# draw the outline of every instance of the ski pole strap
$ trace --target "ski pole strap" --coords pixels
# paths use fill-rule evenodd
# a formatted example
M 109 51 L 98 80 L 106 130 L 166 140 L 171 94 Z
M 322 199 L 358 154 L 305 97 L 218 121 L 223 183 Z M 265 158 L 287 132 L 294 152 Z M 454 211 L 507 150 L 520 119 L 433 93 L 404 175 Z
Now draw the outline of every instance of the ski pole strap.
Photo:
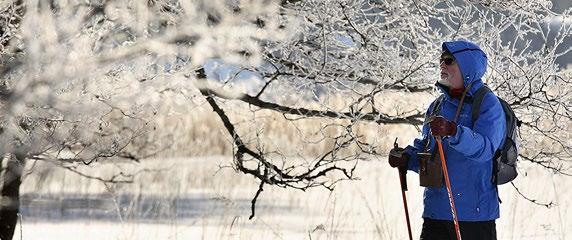
M 430 113 L 428 117 L 425 118 L 424 125 L 428 123 L 431 118 L 431 116 L 438 116 L 440 115 L 442 103 L 445 97 L 443 93 L 442 95 L 437 98 L 434 102 Z M 457 108 L 456 113 L 454 120 L 455 123 L 457 123 L 459 118 L 462 107 L 463 104 L 466 98 L 468 92 L 472 86 L 472 81 L 465 89 L 463 92 L 460 102 Z M 424 152 L 427 152 L 430 143 L 430 139 L 427 139 L 425 146 Z

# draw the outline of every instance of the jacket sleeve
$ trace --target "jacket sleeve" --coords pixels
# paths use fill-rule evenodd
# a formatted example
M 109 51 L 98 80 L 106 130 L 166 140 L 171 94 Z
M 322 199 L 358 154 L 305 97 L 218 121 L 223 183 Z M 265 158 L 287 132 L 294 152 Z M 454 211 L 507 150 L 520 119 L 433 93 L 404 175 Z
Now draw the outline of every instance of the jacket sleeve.
M 419 161 L 417 157 L 417 153 L 421 152 L 424 150 L 426 142 L 422 139 L 416 138 L 414 141 L 413 145 L 410 145 L 405 148 L 405 153 L 408 154 L 409 158 L 408 165 L 408 170 L 410 170 L 418 173 L 419 171 Z M 427 127 L 424 124 L 423 128 L 423 132 L 425 132 Z M 423 134 L 424 137 L 427 134 Z
M 475 161 L 490 161 L 493 157 L 495 152 L 500 146 L 504 139 L 506 124 L 505 115 L 499 100 L 497 98 L 493 93 L 489 93 L 484 98 L 481 106 L 481 110 L 478 119 L 475 121 L 473 129 L 465 126 L 458 125 L 456 135 L 449 138 L 449 143 L 452 148 L 463 155 L 468 159 Z

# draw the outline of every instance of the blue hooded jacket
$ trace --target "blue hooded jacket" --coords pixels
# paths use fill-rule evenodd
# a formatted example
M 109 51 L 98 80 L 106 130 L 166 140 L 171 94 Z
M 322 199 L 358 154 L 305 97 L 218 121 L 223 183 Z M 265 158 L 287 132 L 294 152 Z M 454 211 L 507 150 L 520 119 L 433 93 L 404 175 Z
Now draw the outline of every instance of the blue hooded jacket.
M 455 135 L 443 139 L 443 146 L 450 180 L 456 208 L 459 221 L 487 221 L 499 218 L 499 208 L 498 193 L 496 187 L 491 181 L 493 165 L 492 161 L 495 151 L 503 144 L 506 125 L 505 116 L 498 98 L 490 91 L 484 98 L 478 119 L 473 123 L 471 117 L 471 104 L 467 102 L 463 104 L 457 124 L 457 131 Z M 451 52 L 460 68 L 466 89 L 472 83 L 471 87 L 467 93 L 468 97 L 474 95 L 478 89 L 484 85 L 482 77 L 486 71 L 487 63 L 487 56 L 477 45 L 466 41 L 455 41 L 442 43 L 442 49 Z M 424 206 L 423 217 L 438 220 L 452 220 L 452 213 L 445 184 L 440 188 L 426 188 L 424 192 Z M 410 157 L 408 168 L 414 172 L 419 172 L 419 163 L 416 153 L 425 151 L 425 142 L 429 141 L 429 152 L 436 148 L 434 137 L 430 136 L 428 124 L 423 125 L 422 139 L 415 139 L 413 146 L 406 147 L 405 151 Z M 460 100 L 453 97 L 441 86 L 444 96 L 440 111 L 440 115 L 453 122 Z M 430 116 L 434 101 L 429 108 L 426 114 Z

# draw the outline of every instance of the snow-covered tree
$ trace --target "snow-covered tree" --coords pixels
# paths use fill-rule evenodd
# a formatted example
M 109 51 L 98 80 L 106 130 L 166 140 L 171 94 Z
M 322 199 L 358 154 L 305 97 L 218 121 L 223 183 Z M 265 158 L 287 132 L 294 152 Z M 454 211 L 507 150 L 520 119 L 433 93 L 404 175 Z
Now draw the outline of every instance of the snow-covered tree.
M 489 56 L 489 70 L 484 79 L 495 92 L 509 102 L 523 121 L 521 159 L 562 174 L 570 174 L 571 144 L 568 140 L 572 129 L 570 73 L 557 63 L 570 53 L 570 9 L 558 14 L 550 10 L 552 2 L 545 0 L 482 1 L 382 0 L 201 0 L 189 1 L 167 0 L 26 0 L 5 0 L 0 3 L 0 61 L 2 121 L 0 148 L 14 166 L 3 186 L 3 200 L 12 198 L 11 204 L 3 204 L 1 227 L 12 226 L 11 230 L 0 232 L 11 239 L 17 206 L 21 167 L 28 159 L 47 161 L 75 172 L 77 165 L 115 158 L 136 160 L 150 156 L 164 148 L 148 135 L 158 106 L 172 94 L 203 99 L 214 111 L 213 117 L 219 118 L 233 144 L 234 168 L 259 180 L 260 184 L 252 203 L 253 216 L 256 200 L 265 185 L 303 189 L 321 185 L 331 190 L 339 180 L 355 178 L 353 171 L 360 160 L 384 156 L 392 136 L 370 136 L 362 129 L 371 129 L 380 124 L 402 124 L 418 126 L 422 123 L 425 103 L 395 109 L 392 95 L 432 94 L 437 75 L 441 42 L 461 38 L 472 40 L 482 46 Z M 266 112 L 279 113 L 283 121 L 296 128 L 301 147 L 266 142 L 257 116 Z M 212 59 L 256 75 L 245 83 L 243 78 L 212 79 L 203 65 Z M 255 129 L 247 129 L 228 112 L 236 109 L 247 110 Z M 306 154 L 306 149 L 317 143 L 328 145 L 328 149 L 311 155 Z M 117 175 L 104 181 L 129 181 L 131 176 Z M 309 121 L 316 124 L 306 128 Z
M 11 239 L 16 222 L 19 204 L 19 190 L 23 166 L 31 160 L 48 162 L 87 177 L 108 183 L 131 182 L 134 176 L 123 171 L 109 177 L 94 176 L 78 170 L 78 166 L 111 159 L 137 160 L 149 157 L 167 147 L 168 142 L 152 139 L 153 123 L 158 107 L 171 90 L 180 94 L 195 87 L 187 74 L 202 66 L 207 59 L 218 58 L 230 63 L 250 65 L 260 62 L 261 50 L 258 42 L 279 40 L 285 37 L 286 29 L 282 30 L 280 18 L 272 17 L 279 12 L 279 5 L 271 1 L 224 1 L 220 0 L 198 1 L 118 1 L 17 0 L 0 2 L 0 31 L 1 127 L 0 148 L 4 157 L 2 166 L 8 166 L 2 172 L 2 201 L 0 212 L 0 239 Z

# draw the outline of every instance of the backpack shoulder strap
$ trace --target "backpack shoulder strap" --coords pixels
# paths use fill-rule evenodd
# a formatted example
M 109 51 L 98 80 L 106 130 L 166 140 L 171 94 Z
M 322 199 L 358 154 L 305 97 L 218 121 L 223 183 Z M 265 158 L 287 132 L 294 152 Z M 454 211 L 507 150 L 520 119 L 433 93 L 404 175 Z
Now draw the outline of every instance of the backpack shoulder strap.
M 431 109 L 425 117 L 425 119 L 423 123 L 423 125 L 427 124 L 431 116 L 434 116 L 439 115 L 441 110 L 440 107 L 444 98 L 444 95 L 440 95 L 437 99 L 434 100 L 431 106 Z
M 427 124 L 431 116 L 435 116 L 440 114 L 441 110 L 441 106 L 444 98 L 445 98 L 445 95 L 443 94 L 441 95 L 433 101 L 430 112 L 425 116 L 425 119 L 423 125 Z M 426 152 L 428 151 L 429 147 L 430 139 L 427 138 L 429 137 L 424 137 L 424 139 L 423 139 L 425 147 L 423 151 Z M 433 156 L 430 158 L 433 159 Z
M 430 115 L 433 115 L 440 114 L 440 110 L 441 111 L 440 107 L 444 98 L 444 94 L 442 94 L 434 101 Z
M 487 85 L 483 85 L 483 86 L 479 88 L 473 97 L 472 110 L 472 118 L 473 124 L 475 123 L 479 116 L 482 103 L 486 94 L 489 92 L 492 92 L 488 86 Z

